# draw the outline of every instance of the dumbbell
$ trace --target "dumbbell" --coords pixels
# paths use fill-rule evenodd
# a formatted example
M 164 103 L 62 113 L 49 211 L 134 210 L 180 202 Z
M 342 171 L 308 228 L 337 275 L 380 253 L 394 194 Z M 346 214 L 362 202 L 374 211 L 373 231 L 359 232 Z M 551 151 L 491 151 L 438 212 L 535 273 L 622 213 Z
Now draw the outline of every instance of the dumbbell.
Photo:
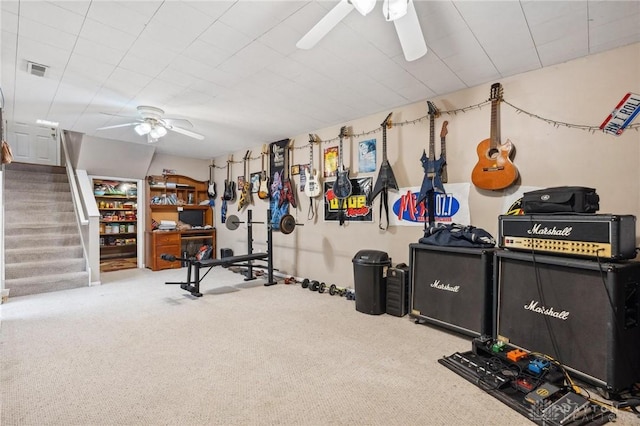
M 320 283 L 316 280 L 312 280 L 311 282 L 310 280 L 309 286 L 308 288 L 312 291 L 319 291 L 320 285 Z
M 345 295 L 347 300 L 355 300 L 355 290 L 351 289 L 347 289 Z
M 331 284 L 329 288 L 329 294 L 333 296 L 333 295 L 338 294 L 339 296 L 343 296 L 347 293 L 347 289 L 345 288 L 339 287 L 334 284 Z
M 308 278 L 304 278 L 302 282 L 301 283 L 302 288 L 308 288 L 310 283 L 310 280 Z

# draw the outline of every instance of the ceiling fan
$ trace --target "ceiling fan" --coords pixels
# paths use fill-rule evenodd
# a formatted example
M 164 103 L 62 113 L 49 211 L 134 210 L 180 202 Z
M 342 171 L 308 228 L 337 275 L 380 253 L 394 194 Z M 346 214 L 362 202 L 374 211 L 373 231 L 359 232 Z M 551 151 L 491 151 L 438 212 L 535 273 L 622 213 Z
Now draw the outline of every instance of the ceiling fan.
M 386 20 L 393 21 L 406 61 L 412 61 L 424 56 L 428 51 L 414 5 L 412 0 L 383 0 L 383 13 Z M 375 6 L 377 0 L 342 0 L 332 9 L 304 36 L 297 42 L 296 47 L 303 49 L 310 49 L 314 46 L 355 8 L 365 17 Z
M 169 130 L 200 140 L 204 140 L 204 136 L 189 130 L 174 125 L 175 122 L 181 122 L 188 127 L 193 127 L 192 123 L 188 120 L 184 119 L 168 118 L 163 117 L 164 113 L 162 109 L 150 106 L 138 106 L 137 108 L 140 118 L 108 113 L 103 114 L 134 119 L 137 120 L 132 122 L 98 128 L 97 130 L 104 130 L 131 126 L 135 126 L 134 129 L 138 135 L 142 136 L 146 135 L 149 143 L 157 142 L 158 139 L 166 135 Z

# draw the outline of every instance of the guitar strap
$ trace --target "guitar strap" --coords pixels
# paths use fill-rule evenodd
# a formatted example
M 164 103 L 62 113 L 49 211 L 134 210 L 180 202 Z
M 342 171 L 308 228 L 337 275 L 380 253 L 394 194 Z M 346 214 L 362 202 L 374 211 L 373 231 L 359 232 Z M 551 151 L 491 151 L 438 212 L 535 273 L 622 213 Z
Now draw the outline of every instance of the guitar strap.
M 312 220 L 314 218 L 315 214 L 315 212 L 313 204 L 313 198 L 309 198 L 310 203 L 309 205 L 308 216 L 307 216 L 309 220 Z
M 388 192 L 386 188 L 381 191 L 380 207 L 379 220 L 379 229 L 383 230 L 387 230 L 389 223 L 388 199 Z M 386 226 L 382 227 L 382 217 L 383 205 L 386 218 Z

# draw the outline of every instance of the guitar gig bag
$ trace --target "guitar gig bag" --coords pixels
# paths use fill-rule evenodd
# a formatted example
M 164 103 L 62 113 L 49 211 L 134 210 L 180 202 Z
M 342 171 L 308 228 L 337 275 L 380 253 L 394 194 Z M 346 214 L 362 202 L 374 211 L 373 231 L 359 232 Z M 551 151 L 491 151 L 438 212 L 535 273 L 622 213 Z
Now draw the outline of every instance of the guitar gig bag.
M 542 213 L 594 213 L 598 211 L 599 207 L 599 198 L 595 189 L 586 187 L 566 186 L 562 186 L 527 192 L 523 194 L 522 203 L 522 208 L 525 214 Z

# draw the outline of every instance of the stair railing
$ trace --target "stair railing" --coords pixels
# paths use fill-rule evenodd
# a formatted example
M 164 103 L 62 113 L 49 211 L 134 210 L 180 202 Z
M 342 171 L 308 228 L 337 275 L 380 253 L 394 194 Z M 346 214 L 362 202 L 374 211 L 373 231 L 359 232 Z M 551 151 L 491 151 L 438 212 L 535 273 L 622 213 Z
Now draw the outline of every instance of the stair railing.
M 100 265 L 99 226 L 100 215 L 96 205 L 92 187 L 86 170 L 75 170 L 71 162 L 67 145 L 66 132 L 64 131 L 60 133 L 60 141 L 64 155 L 64 160 L 68 178 L 70 185 L 73 204 L 79 226 L 85 260 L 90 279 L 89 285 L 95 285 L 100 284 Z

